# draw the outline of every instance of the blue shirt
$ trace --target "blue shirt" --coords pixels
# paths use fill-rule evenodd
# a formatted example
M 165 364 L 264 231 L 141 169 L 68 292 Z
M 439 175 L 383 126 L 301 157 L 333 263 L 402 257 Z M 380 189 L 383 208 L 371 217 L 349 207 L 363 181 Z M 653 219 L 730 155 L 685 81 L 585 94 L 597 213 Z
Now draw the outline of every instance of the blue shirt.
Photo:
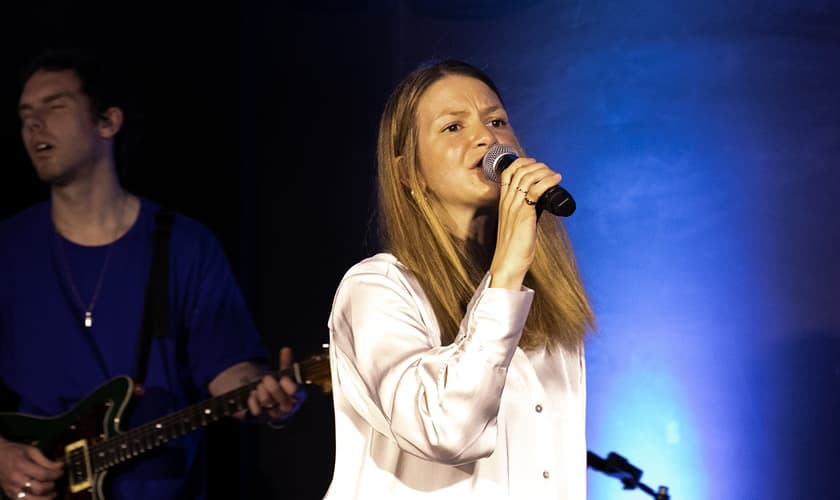
M 157 204 L 142 198 L 140 211 L 133 228 L 111 245 L 88 247 L 74 244 L 57 234 L 52 223 L 49 202 L 40 203 L 0 222 L 0 379 L 20 397 L 19 412 L 50 417 L 64 412 L 114 376 L 134 374 L 152 252 Z M 144 396 L 138 399 L 120 427 L 125 429 L 175 411 L 208 397 L 208 383 L 224 369 L 246 360 L 267 364 L 267 354 L 219 242 L 203 224 L 179 214 L 172 225 L 169 264 L 169 331 L 165 337 L 153 338 L 149 352 Z M 202 436 L 200 429 L 109 471 L 106 500 L 203 498 L 205 486 L 204 463 L 200 453 Z M 101 285 L 92 308 L 92 328 L 84 328 L 83 318 L 101 278 Z

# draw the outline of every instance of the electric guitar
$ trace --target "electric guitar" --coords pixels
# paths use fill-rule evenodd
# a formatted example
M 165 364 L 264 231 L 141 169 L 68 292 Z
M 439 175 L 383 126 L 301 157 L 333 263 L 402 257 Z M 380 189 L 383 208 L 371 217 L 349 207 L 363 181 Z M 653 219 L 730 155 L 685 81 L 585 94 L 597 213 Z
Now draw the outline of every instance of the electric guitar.
M 0 413 L 0 434 L 8 440 L 24 443 L 37 447 L 49 458 L 65 463 L 65 473 L 56 484 L 57 498 L 68 500 L 104 500 L 103 487 L 106 474 L 110 468 L 135 458 L 176 438 L 246 409 L 250 392 L 259 384 L 259 380 L 126 431 L 120 429 L 121 418 L 134 393 L 134 383 L 129 376 L 118 376 L 103 384 L 65 413 L 54 417 L 40 417 L 17 413 Z M 295 363 L 291 369 L 277 375 L 289 375 L 300 384 L 314 384 L 327 394 L 331 392 L 329 356 L 325 350 Z

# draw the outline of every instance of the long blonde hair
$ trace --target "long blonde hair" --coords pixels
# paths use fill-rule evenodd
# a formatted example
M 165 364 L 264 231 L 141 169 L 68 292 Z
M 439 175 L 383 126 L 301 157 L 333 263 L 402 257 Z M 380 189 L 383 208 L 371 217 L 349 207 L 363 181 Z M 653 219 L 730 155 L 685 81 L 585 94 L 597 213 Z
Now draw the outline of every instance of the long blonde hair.
M 474 78 L 484 83 L 501 98 L 498 88 L 483 71 L 465 62 L 449 60 L 418 68 L 399 83 L 388 99 L 380 121 L 377 153 L 378 173 L 379 231 L 382 244 L 413 272 L 422 285 L 432 305 L 442 333 L 442 343 L 447 344 L 454 340 L 468 304 L 487 269 L 489 261 L 472 253 L 448 231 L 441 215 L 424 195 L 419 173 L 417 115 L 418 101 L 431 84 L 448 75 L 459 75 Z M 594 326 L 594 316 L 581 281 L 570 242 L 562 222 L 557 218 L 545 216 L 538 223 L 536 253 L 534 261 L 525 279 L 525 284 L 536 292 L 520 344 L 524 349 L 556 345 L 572 350 L 580 347 L 587 329 Z M 496 239 L 490 238 L 489 248 L 480 249 L 487 255 L 492 255 Z

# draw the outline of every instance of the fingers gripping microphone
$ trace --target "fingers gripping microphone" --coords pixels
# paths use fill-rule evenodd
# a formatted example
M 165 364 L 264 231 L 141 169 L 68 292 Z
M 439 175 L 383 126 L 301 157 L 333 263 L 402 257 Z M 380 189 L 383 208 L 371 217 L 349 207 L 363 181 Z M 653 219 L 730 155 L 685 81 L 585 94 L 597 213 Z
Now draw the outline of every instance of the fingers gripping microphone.
M 519 157 L 515 148 L 511 146 L 502 144 L 495 144 L 489 148 L 482 162 L 482 167 L 487 178 L 495 182 L 500 182 L 500 173 Z M 555 215 L 567 217 L 573 214 L 576 208 L 576 203 L 570 194 L 562 187 L 557 185 L 550 188 L 539 197 L 536 207 L 538 211 L 546 210 Z

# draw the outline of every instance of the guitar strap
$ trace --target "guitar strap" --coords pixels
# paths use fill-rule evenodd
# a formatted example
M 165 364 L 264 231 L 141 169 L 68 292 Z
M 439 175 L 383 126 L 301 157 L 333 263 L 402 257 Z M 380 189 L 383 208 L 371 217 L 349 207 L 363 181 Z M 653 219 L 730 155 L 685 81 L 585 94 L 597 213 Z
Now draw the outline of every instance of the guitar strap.
M 147 367 L 151 341 L 153 337 L 166 337 L 168 328 L 169 252 L 171 229 L 175 214 L 169 210 L 161 207 L 156 215 L 152 260 L 147 284 L 144 308 L 144 313 L 138 345 L 134 379 L 135 385 L 135 396 L 142 396 Z

